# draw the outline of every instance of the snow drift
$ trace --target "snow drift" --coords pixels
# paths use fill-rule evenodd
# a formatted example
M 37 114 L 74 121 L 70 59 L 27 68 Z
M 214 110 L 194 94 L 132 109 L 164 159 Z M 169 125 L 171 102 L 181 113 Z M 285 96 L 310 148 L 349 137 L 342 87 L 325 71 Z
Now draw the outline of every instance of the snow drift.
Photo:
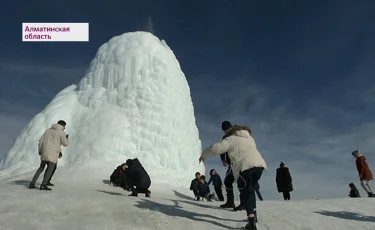
M 37 152 L 37 144 L 40 137 L 47 128 L 61 119 L 67 122 L 66 131 L 69 135 L 71 143 L 69 147 L 63 149 L 63 156 L 58 165 L 77 170 L 92 166 L 107 178 L 110 170 L 127 159 L 138 157 L 152 176 L 153 183 L 158 183 L 160 172 L 178 174 L 189 180 L 196 171 L 204 171 L 204 166 L 197 163 L 201 152 L 201 143 L 196 125 L 193 106 L 187 81 L 173 52 L 164 41 L 147 32 L 133 32 L 114 37 L 100 47 L 95 57 L 92 61 L 85 75 L 77 85 L 72 85 L 59 92 L 46 108 L 34 117 L 23 130 L 9 151 L 0 162 L 0 168 L 11 174 L 17 173 L 19 168 L 37 167 L 40 161 Z

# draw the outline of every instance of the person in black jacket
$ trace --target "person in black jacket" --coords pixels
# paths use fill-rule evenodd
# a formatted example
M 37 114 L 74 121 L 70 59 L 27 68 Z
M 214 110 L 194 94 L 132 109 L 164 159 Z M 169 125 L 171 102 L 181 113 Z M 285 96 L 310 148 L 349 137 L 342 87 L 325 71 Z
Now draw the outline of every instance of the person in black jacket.
M 201 175 L 199 179 L 198 190 L 197 200 L 199 201 L 201 197 L 202 199 L 204 198 L 208 200 L 206 201 L 212 201 L 212 195 L 210 193 L 210 189 L 208 184 L 205 179 L 205 176 L 203 175 Z
M 147 196 L 145 197 L 150 197 L 151 193 L 151 192 L 149 188 L 151 184 L 151 180 L 147 172 L 137 158 L 133 159 L 128 159 L 125 164 L 126 170 L 126 180 L 127 184 L 132 192 L 129 196 L 138 196 L 138 193 L 143 193 Z
M 282 192 L 284 200 L 290 200 L 291 198 L 289 193 L 293 191 L 292 178 L 290 174 L 289 169 L 290 168 L 285 167 L 285 165 L 282 161 L 280 164 L 280 169 L 279 167 L 276 171 L 276 180 L 277 188 L 279 193 Z
M 358 190 L 354 184 L 355 183 L 351 183 L 349 184 L 350 190 L 350 192 L 349 197 L 354 198 L 359 198 L 361 197 Z
M 199 200 L 199 196 L 198 198 L 199 191 L 198 186 L 200 182 L 200 178 L 201 174 L 198 172 L 196 172 L 195 175 L 195 179 L 194 179 L 191 181 L 190 190 L 193 191 L 195 198 L 195 199 Z
M 114 170 L 110 177 L 110 182 L 114 185 L 112 186 L 117 186 L 121 187 L 126 190 L 130 191 L 128 184 L 127 186 L 126 177 L 126 165 L 127 164 L 123 163 Z
M 224 179 L 224 183 L 227 194 L 227 202 L 222 205 L 219 206 L 222 208 L 233 208 L 234 211 L 240 211 L 245 210 L 244 199 L 242 188 L 244 187 L 243 182 L 242 180 L 239 180 L 239 183 L 237 183 L 239 190 L 240 203 L 236 208 L 234 201 L 234 196 L 233 183 L 236 182 L 231 169 L 231 165 L 230 159 L 228 155 L 228 153 L 225 153 L 220 155 L 221 160 L 224 166 L 228 166 L 228 167 L 225 178 Z M 228 121 L 223 121 L 221 125 L 222 125 L 222 130 L 225 132 L 231 128 L 232 124 Z M 222 139 L 224 139 L 226 135 L 224 135 Z
M 212 169 L 210 171 L 210 176 L 211 176 L 208 182 L 208 184 L 209 186 L 212 181 L 214 188 L 214 189 L 219 200 L 220 201 L 224 201 L 224 198 L 222 192 L 222 184 L 223 186 L 222 180 L 219 174 L 217 174 L 216 170 Z

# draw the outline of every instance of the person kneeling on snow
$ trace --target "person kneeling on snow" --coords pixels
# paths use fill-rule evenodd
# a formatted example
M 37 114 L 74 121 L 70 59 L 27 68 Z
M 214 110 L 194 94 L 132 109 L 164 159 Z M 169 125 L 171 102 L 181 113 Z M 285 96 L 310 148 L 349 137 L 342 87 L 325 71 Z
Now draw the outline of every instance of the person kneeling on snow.
M 200 177 L 198 187 L 198 192 L 197 199 L 199 202 L 200 198 L 204 199 L 204 198 L 208 200 L 206 201 L 211 201 L 212 197 L 212 195 L 210 193 L 210 189 L 208 184 L 205 180 L 205 176 L 203 175 L 201 176 Z
M 127 164 L 123 163 L 114 170 L 110 177 L 110 181 L 114 187 L 115 186 L 121 187 L 124 189 L 130 191 L 130 189 L 128 185 L 127 186 L 126 177 L 125 173 L 126 175 L 125 168 L 126 170 L 126 165 Z
M 195 175 L 195 179 L 194 179 L 191 181 L 190 190 L 193 191 L 194 195 L 197 200 L 198 197 L 198 192 L 199 194 L 198 185 L 200 184 L 200 180 L 199 182 L 201 174 L 198 172 L 196 172 Z
M 359 192 L 355 185 L 353 184 L 355 183 L 351 183 L 349 184 L 350 190 L 350 192 L 349 197 L 354 198 L 359 198 L 360 196 Z
M 146 197 L 150 197 L 151 193 L 152 192 L 148 190 L 151 184 L 151 180 L 147 172 L 137 158 L 133 159 L 128 159 L 125 164 L 126 170 L 126 181 L 129 187 L 132 192 L 129 196 L 138 196 L 138 193 L 144 193 Z

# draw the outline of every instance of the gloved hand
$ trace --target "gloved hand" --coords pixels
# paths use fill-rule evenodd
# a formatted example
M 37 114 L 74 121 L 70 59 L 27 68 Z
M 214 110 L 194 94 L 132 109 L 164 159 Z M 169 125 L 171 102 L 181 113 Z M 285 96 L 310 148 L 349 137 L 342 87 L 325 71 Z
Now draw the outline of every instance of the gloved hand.
M 62 158 L 62 156 L 63 156 L 61 152 L 60 153 L 58 158 Z

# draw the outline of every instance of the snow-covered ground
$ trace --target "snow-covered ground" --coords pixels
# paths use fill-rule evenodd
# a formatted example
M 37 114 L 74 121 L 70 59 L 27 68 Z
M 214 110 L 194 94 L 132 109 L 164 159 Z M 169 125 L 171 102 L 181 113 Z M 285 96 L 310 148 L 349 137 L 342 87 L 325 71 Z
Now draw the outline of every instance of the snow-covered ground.
M 101 180 L 86 182 L 69 178 L 63 168 L 59 168 L 56 173 L 55 186 L 52 191 L 29 190 L 27 187 L 32 174 L 26 174 L 0 181 L 0 230 L 7 230 L 104 230 L 127 229 L 196 229 L 241 229 L 245 224 L 245 212 L 235 212 L 217 208 L 222 202 L 197 202 L 192 200 L 189 189 L 175 189 L 171 187 L 152 186 L 152 198 L 145 198 L 142 194 L 138 197 L 127 197 L 129 193 L 119 188 L 109 186 Z M 268 201 L 258 202 L 259 221 L 257 229 L 282 230 L 350 230 L 375 230 L 375 199 L 366 198 L 354 199 L 347 199 L 292 201 L 288 202 L 280 201 Z
M 245 212 L 236 212 L 219 209 L 220 202 L 197 202 L 192 199 L 188 186 L 196 171 L 205 172 L 205 165 L 197 163 L 201 152 L 201 143 L 195 121 L 194 111 L 188 83 L 173 52 L 166 43 L 149 33 L 135 32 L 116 36 L 100 47 L 87 72 L 79 84 L 70 86 L 62 90 L 43 111 L 36 115 L 22 131 L 12 147 L 0 162 L 0 230 L 86 230 L 149 229 L 241 229 L 246 223 Z M 259 229 L 284 230 L 298 229 L 303 230 L 366 229 L 375 230 L 375 199 L 356 199 L 319 200 L 286 202 L 276 201 L 265 201 L 258 204 Z M 62 150 L 63 158 L 59 160 L 57 172 L 52 181 L 57 185 L 50 191 L 28 190 L 28 185 L 40 161 L 37 149 L 39 139 L 45 130 L 62 118 L 68 123 L 66 131 L 69 135 L 70 145 Z M 151 198 L 139 197 L 127 197 L 128 193 L 119 188 L 112 187 L 105 183 L 114 169 L 129 158 L 138 158 L 152 177 Z

